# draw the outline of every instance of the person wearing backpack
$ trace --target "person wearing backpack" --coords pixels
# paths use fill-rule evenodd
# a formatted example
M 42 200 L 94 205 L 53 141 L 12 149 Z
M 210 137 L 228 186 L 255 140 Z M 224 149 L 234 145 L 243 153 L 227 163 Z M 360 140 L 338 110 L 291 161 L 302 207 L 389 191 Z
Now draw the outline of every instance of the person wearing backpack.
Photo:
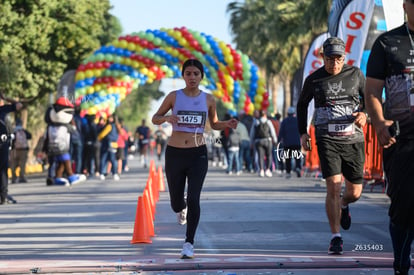
M 272 173 L 270 169 L 273 163 L 272 156 L 272 152 L 273 144 L 276 144 L 277 138 L 275 130 L 271 121 L 267 117 L 267 113 L 263 110 L 259 110 L 259 117 L 254 122 L 251 129 L 250 136 L 252 142 L 252 146 L 256 148 L 259 166 L 259 176 L 264 178 L 265 174 L 268 177 L 272 177 Z
M 28 181 L 25 177 L 25 167 L 27 162 L 29 149 L 28 140 L 32 139 L 32 134 L 23 128 L 21 119 L 17 118 L 16 121 L 16 125 L 13 134 L 14 134 L 14 138 L 12 142 L 11 161 L 12 183 L 17 183 L 17 172 L 16 174 L 17 167 L 20 167 L 19 179 L 18 182 L 21 183 L 25 183 Z

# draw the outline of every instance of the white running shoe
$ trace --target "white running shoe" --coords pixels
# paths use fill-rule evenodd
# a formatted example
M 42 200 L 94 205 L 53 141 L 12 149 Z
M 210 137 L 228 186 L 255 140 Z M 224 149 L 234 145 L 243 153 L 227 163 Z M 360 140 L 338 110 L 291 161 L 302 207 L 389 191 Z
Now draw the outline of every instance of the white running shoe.
M 266 176 L 268 177 L 272 177 L 272 173 L 268 168 L 265 173 Z
M 260 177 L 264 177 L 264 170 L 260 170 L 259 175 Z
M 192 244 L 188 242 L 185 242 L 183 246 L 183 248 L 181 254 L 181 259 L 192 259 L 194 256 L 194 248 Z
M 187 222 L 187 207 L 185 208 L 181 211 L 175 214 L 177 214 L 177 220 L 180 225 L 185 225 Z
M 100 176 L 100 180 L 105 180 L 105 175 L 101 174 Z
M 119 181 L 120 180 L 120 176 L 118 174 L 114 174 L 114 179 L 115 181 Z

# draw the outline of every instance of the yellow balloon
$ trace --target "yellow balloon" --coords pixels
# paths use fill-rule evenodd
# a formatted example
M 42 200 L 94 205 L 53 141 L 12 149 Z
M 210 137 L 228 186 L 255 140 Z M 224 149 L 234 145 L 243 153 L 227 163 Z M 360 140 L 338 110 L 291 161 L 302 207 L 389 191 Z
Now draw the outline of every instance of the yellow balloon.
M 262 95 L 266 92 L 264 87 L 263 86 L 259 86 L 257 92 L 257 94 Z
M 85 73 L 85 77 L 88 78 L 90 78 L 94 76 L 93 70 L 87 70 Z
M 84 72 L 79 72 L 77 73 L 76 74 L 75 79 L 76 81 L 81 80 L 82 80 L 86 77 L 85 76 Z
M 98 84 L 97 84 L 93 86 L 94 88 L 94 90 L 99 91 L 102 89 L 102 85 Z
M 111 43 L 114 47 L 119 47 L 120 43 L 120 41 L 116 39 L 116 40 Z
M 102 73 L 103 69 L 94 69 L 93 72 L 94 77 L 100 77 Z
M 147 75 L 149 71 L 148 70 L 147 68 L 144 68 L 140 69 L 140 72 L 143 74 Z
M 155 79 L 156 75 L 153 71 L 148 71 L 148 77 L 152 79 Z
M 127 46 L 128 50 L 133 51 L 137 50 L 136 49 L 136 45 L 132 42 L 129 42 Z
M 87 94 L 93 94 L 95 91 L 94 87 L 90 86 L 92 87 L 88 87 L 87 90 Z
M 126 48 L 128 47 L 128 42 L 125 40 L 121 40 L 119 43 L 119 45 L 120 47 L 125 49 Z
M 261 103 L 263 100 L 263 96 L 258 94 L 256 94 L 254 98 L 255 103 L 257 103 L 261 104 Z
M 132 60 L 131 62 L 131 66 L 134 68 L 138 68 L 139 66 L 139 62 L 135 60 Z
M 248 107 L 248 112 L 246 112 L 250 115 L 253 115 L 254 111 L 254 106 L 251 102 Z

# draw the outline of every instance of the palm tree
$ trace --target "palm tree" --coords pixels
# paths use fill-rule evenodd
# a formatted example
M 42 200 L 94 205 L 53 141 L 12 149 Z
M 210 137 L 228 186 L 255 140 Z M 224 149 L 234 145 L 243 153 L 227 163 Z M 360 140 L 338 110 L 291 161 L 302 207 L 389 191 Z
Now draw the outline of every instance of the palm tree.
M 227 11 L 230 15 L 230 27 L 234 37 L 233 41 L 241 51 L 245 53 L 260 67 L 266 72 L 266 82 L 271 89 L 273 102 L 276 106 L 277 91 L 279 87 L 271 87 L 281 82 L 284 92 L 283 113 L 286 114 L 287 109 L 291 104 L 290 82 L 295 71 L 303 65 L 304 58 L 310 44 L 314 36 L 327 29 L 327 23 L 330 7 L 332 0 L 274 0 L 270 1 L 264 0 L 247 0 L 243 2 L 234 1 L 228 4 Z

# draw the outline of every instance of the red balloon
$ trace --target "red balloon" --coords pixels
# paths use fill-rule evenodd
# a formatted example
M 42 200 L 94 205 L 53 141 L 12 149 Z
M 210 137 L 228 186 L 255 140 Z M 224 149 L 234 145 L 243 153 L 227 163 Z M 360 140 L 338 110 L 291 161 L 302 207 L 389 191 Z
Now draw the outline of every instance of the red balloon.
M 266 99 L 265 98 L 262 102 L 262 107 L 263 109 L 267 109 L 268 108 L 270 104 L 268 100 Z
M 132 41 L 132 37 L 130 35 L 126 35 L 125 38 L 125 39 L 127 42 L 131 42 Z
M 99 61 L 95 63 L 95 68 L 100 69 L 104 67 L 102 62 L 100 61 Z
M 78 68 L 77 67 L 77 71 L 85 71 L 86 69 L 85 65 L 84 64 L 80 64 Z
M 263 100 L 268 100 L 269 96 L 268 92 L 267 92 L 263 94 Z
M 88 63 L 87 63 L 85 67 L 87 70 L 92 69 L 95 67 L 95 64 L 90 62 Z

